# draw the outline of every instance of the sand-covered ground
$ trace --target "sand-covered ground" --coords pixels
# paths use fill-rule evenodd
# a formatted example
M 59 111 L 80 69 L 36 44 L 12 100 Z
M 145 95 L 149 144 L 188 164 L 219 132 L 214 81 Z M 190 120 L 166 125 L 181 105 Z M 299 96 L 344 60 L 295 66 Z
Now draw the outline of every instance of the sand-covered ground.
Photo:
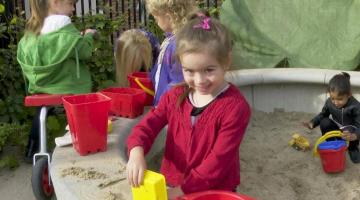
M 314 157 L 311 151 L 302 152 L 288 146 L 288 143 L 294 133 L 298 133 L 308 138 L 312 146 L 321 135 L 318 128 L 312 131 L 310 131 L 301 126 L 301 122 L 311 119 L 314 115 L 305 113 L 276 111 L 271 113 L 267 113 L 254 111 L 246 134 L 240 148 L 241 176 L 241 184 L 238 188 L 238 192 L 248 195 L 260 200 L 356 200 L 360 199 L 360 164 L 356 165 L 352 163 L 346 153 L 346 168 L 344 172 L 335 174 L 328 174 L 323 171 L 319 157 Z M 30 179 L 31 175 L 31 165 L 23 164 L 16 171 L 0 170 L 0 199 L 8 200 L 12 199 L 23 200 L 30 200 L 34 199 L 31 189 Z M 159 166 L 151 164 L 148 166 L 154 169 Z
M 314 116 L 310 114 L 294 112 L 287 113 L 279 111 L 272 112 L 274 113 L 253 112 L 252 118 L 245 137 L 240 148 L 241 172 L 241 184 L 238 189 L 238 192 L 249 195 L 261 200 L 356 200 L 360 199 L 360 164 L 356 165 L 352 163 L 346 153 L 346 168 L 344 172 L 336 174 L 328 174 L 323 171 L 320 159 L 319 157 L 314 157 L 311 151 L 304 152 L 296 150 L 288 146 L 288 141 L 290 140 L 293 133 L 298 133 L 308 138 L 312 146 L 321 135 L 318 128 L 312 131 L 310 131 L 301 126 L 301 121 L 307 121 Z

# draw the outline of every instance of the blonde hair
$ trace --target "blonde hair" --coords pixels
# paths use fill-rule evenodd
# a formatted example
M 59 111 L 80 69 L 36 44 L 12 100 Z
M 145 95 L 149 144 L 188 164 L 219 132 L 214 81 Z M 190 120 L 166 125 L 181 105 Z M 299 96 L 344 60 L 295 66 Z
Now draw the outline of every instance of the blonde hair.
M 152 64 L 152 50 L 151 45 L 148 38 L 139 30 L 132 30 L 128 30 L 122 33 L 116 42 L 115 50 L 116 72 L 116 79 L 119 86 L 128 86 L 127 78 L 127 74 L 128 75 L 134 72 L 140 71 L 143 66 L 147 72 Z
M 31 16 L 27 23 L 26 24 L 25 31 L 28 32 L 36 34 L 34 35 L 39 35 L 40 32 L 44 22 L 44 20 L 47 16 L 49 7 L 48 0 L 30 0 Z
M 30 3 L 31 15 L 27 23 L 26 24 L 25 31 L 28 33 L 32 33 L 36 35 L 39 35 L 43 25 L 45 19 L 48 15 L 49 8 L 50 4 L 49 1 L 55 1 L 53 0 L 29 0 Z M 67 0 L 74 3 L 78 0 Z M 65 0 L 59 0 L 62 1 L 67 1 Z
M 230 65 L 231 60 L 230 56 L 232 49 L 232 40 L 229 32 L 227 28 L 218 21 L 217 19 L 208 17 L 208 14 L 202 13 L 197 13 L 192 16 L 190 21 L 175 35 L 176 39 L 176 44 L 177 46 L 175 55 L 177 60 L 181 63 L 180 58 L 183 54 L 192 53 L 206 52 L 213 56 L 226 71 Z M 184 83 L 179 86 L 185 87 L 185 90 L 183 94 L 179 96 L 177 103 L 178 107 L 181 104 L 191 91 L 191 89 Z
M 147 0 L 146 3 L 147 8 L 149 12 L 153 15 L 162 15 L 169 14 L 172 28 L 173 29 L 173 33 L 176 33 L 181 27 L 187 23 L 187 16 L 191 13 L 196 12 L 194 11 L 198 8 L 197 7 L 194 0 Z

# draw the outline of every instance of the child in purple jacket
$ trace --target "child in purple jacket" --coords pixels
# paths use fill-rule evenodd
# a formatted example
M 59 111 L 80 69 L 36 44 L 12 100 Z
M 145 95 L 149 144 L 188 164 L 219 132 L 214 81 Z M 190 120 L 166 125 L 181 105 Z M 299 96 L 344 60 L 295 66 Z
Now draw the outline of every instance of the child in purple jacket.
M 196 9 L 195 1 L 191 0 L 175 0 L 171 1 L 165 0 L 146 0 L 148 10 L 154 17 L 159 27 L 166 33 L 166 37 L 162 43 L 160 49 L 160 53 L 151 71 L 151 78 L 154 85 L 155 90 L 154 105 L 157 105 L 161 96 L 168 90 L 173 86 L 178 83 L 183 82 L 183 78 L 182 71 L 180 64 L 175 61 L 174 57 L 176 45 L 174 36 L 179 29 L 187 22 L 187 16 L 191 13 L 193 13 Z

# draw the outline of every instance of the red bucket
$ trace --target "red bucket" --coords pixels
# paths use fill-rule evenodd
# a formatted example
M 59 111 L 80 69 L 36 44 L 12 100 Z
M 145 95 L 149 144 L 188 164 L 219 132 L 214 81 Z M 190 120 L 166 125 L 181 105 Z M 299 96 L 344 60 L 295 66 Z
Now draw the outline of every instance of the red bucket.
M 101 151 L 106 151 L 107 143 L 107 133 L 108 115 L 110 107 L 110 103 L 111 99 L 108 97 L 99 93 L 90 93 L 88 94 L 76 95 L 63 97 L 63 102 L 66 113 L 67 118 L 69 125 L 72 138 L 73 145 L 77 152 L 81 155 L 85 155 L 96 152 Z
M 153 105 L 154 95 L 154 88 L 150 78 L 149 77 L 149 73 L 145 72 L 135 72 L 127 76 L 129 83 L 130 87 L 132 88 L 136 88 L 144 90 L 146 94 L 146 97 L 144 105 L 146 106 L 150 106 Z
M 329 173 L 335 173 L 344 171 L 345 167 L 346 159 L 345 152 L 347 148 L 346 146 L 346 142 L 342 140 L 339 140 L 335 141 L 330 141 L 321 143 L 318 147 L 318 151 L 321 159 L 322 165 L 324 172 Z
M 110 112 L 115 115 L 124 117 L 133 118 L 134 118 L 142 114 L 143 114 L 144 108 L 144 103 L 146 96 L 145 92 L 143 90 L 134 88 L 109 88 L 102 90 L 101 93 L 111 98 L 111 101 Z
M 236 193 L 227 191 L 215 190 L 208 190 L 210 191 L 206 191 L 188 194 L 177 198 L 176 200 L 255 200 L 254 198 L 241 194 Z

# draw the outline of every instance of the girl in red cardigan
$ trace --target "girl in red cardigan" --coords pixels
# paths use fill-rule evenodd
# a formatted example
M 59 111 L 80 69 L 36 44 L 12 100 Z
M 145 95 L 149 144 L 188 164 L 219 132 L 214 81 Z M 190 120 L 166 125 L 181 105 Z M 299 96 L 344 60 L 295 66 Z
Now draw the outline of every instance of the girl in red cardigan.
M 225 27 L 218 20 L 199 14 L 177 33 L 177 46 L 176 55 L 182 66 L 185 83 L 170 90 L 162 96 L 157 107 L 152 109 L 133 129 L 127 140 L 129 159 L 127 166 L 127 178 L 130 185 L 137 188 L 142 183 L 146 164 L 144 156 L 148 153 L 154 141 L 161 129 L 168 125 L 164 155 L 161 167 L 161 173 L 166 177 L 166 182 L 169 187 L 168 194 L 169 200 L 183 194 L 213 189 L 234 191 L 240 183 L 239 147 L 248 124 L 251 112 L 249 105 L 236 87 L 225 80 L 224 76 L 230 65 L 232 44 L 230 36 Z

